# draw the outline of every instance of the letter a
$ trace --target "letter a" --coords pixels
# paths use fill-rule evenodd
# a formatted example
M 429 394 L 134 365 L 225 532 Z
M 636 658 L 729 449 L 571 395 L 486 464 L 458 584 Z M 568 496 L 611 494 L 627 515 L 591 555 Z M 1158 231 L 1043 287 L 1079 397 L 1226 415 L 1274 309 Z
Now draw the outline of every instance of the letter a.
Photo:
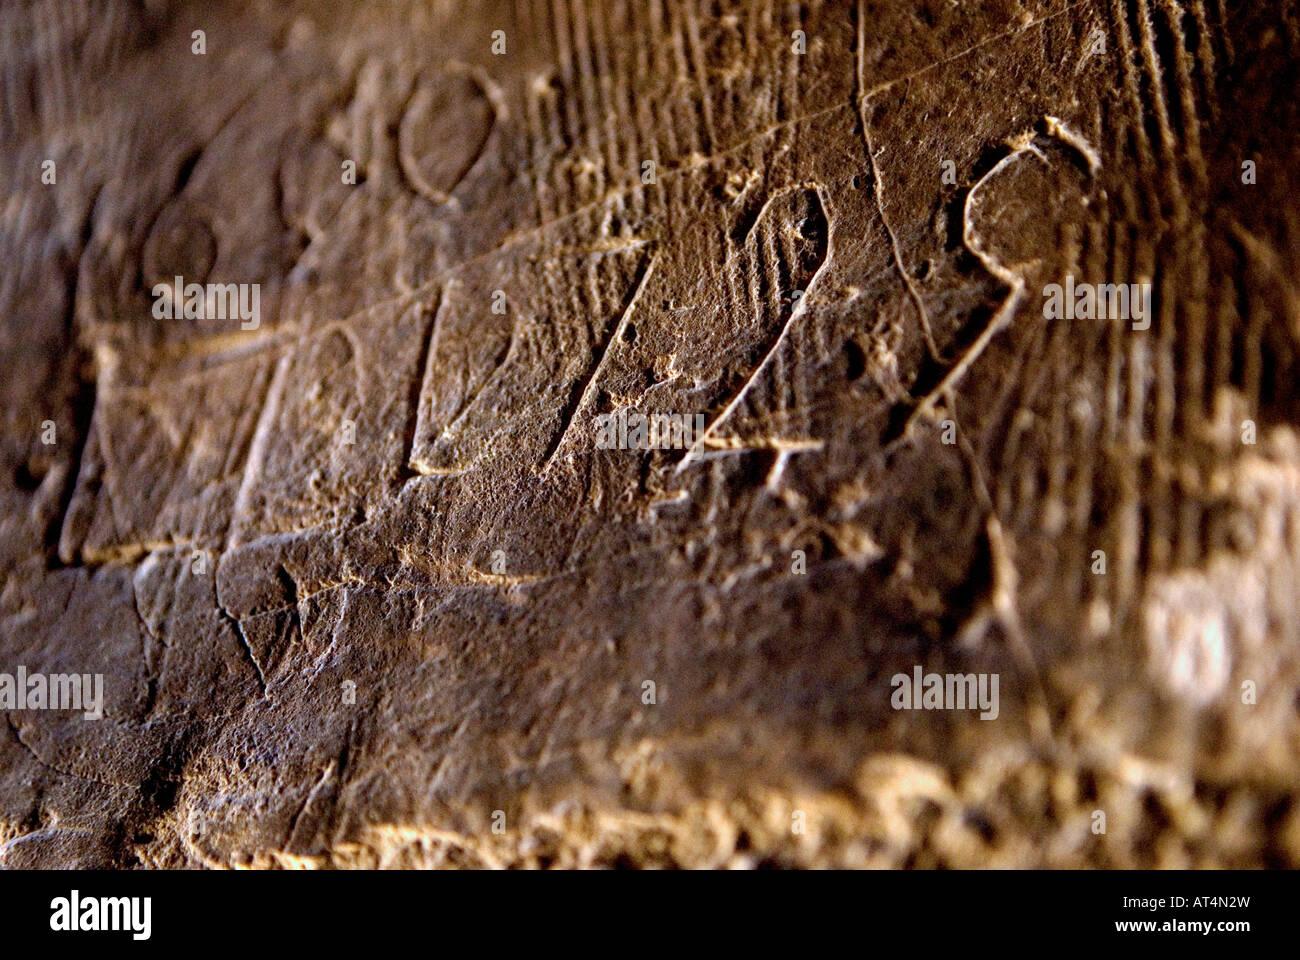
M 911 688 L 911 680 L 906 674 L 898 673 L 891 677 L 891 686 L 896 688 L 891 696 L 891 705 L 895 710 L 906 709 L 911 709 L 912 705 Z
M 50 921 L 50 929 L 57 931 L 69 931 L 69 901 L 65 898 L 60 897 L 52 900 L 50 905 L 53 911 Z
M 1058 284 L 1049 284 L 1044 289 L 1043 295 L 1047 299 L 1043 308 L 1043 315 L 1045 319 L 1061 319 L 1063 314 L 1063 294 L 1062 287 Z

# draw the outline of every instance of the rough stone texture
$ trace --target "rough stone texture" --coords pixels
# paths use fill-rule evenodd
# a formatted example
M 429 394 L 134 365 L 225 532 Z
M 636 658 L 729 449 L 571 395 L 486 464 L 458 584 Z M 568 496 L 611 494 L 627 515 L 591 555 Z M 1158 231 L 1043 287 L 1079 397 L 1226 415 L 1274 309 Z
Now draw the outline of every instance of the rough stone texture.
M 1292 0 L 1000 0 L 770 4 L 755 0 L 517 0 L 513 3 L 195 3 L 35 0 L 0 7 L 0 347 L 4 355 L 0 449 L 0 670 L 104 673 L 107 716 L 9 710 L 0 733 L 0 862 L 7 866 L 1298 865 L 1300 861 L 1300 442 L 1298 4 Z M 1001 716 L 891 710 L 889 677 L 918 663 L 933 671 L 999 673 Z M 1153 324 L 1043 318 L 1041 290 L 1064 278 L 1155 285 Z M 178 274 L 191 282 L 260 283 L 262 323 L 153 319 L 151 287 Z M 708 415 L 709 435 L 689 451 L 597 450 L 594 418 L 620 409 Z

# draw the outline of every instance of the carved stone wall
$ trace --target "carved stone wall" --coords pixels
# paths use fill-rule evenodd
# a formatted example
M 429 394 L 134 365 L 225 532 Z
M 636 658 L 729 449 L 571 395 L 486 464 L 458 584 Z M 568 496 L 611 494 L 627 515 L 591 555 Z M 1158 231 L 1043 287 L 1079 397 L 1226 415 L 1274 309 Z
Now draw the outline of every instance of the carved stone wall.
M 0 702 L 0 863 L 9 866 L 1295 866 L 1300 864 L 1300 288 L 1299 6 L 1292 0 L 950 0 L 771 3 L 755 0 L 529 0 L 476 4 L 36 0 L 0 7 L 0 410 L 0 674 L 102 676 L 102 716 Z M 916 672 L 997 678 L 997 709 L 898 709 L 899 683 Z M 637 446 L 639 416 L 679 431 Z M 226 284 L 258 299 L 217 309 Z

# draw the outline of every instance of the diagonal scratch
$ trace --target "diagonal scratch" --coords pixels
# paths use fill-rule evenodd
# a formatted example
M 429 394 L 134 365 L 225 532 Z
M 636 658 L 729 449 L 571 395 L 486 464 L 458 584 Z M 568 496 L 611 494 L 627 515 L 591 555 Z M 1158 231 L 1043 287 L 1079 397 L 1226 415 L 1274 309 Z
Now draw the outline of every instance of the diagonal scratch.
M 266 697 L 266 679 L 261 665 L 254 653 L 243 630 L 240 620 L 229 613 L 227 609 L 218 600 L 219 613 L 233 628 L 248 659 L 256 671 L 263 697 Z
M 787 336 L 796 319 L 802 315 L 809 300 L 809 294 L 825 267 L 833 259 L 828 252 L 808 282 L 806 291 L 790 314 L 776 339 L 762 360 L 726 407 L 694 442 L 675 469 L 673 474 L 678 474 L 691 464 L 703 458 L 699 451 L 720 424 L 724 422 L 738 406 L 783 346 Z M 822 193 L 822 189 L 819 185 L 816 189 L 823 210 L 829 209 L 827 199 Z
M 301 821 L 305 813 L 334 772 L 337 764 L 337 760 L 331 760 L 326 766 L 317 782 L 308 793 L 301 807 L 297 812 L 291 824 L 284 845 L 286 851 L 292 843 Z
M 1041 153 L 1025 135 L 1018 146 L 975 183 L 967 194 L 963 211 L 963 243 L 988 271 L 1010 288 L 1010 292 L 979 336 L 937 386 L 926 396 L 909 417 L 900 438 L 908 436 L 918 419 L 932 419 L 939 398 L 946 396 L 965 375 L 995 336 L 1009 324 L 1025 293 L 1026 284 L 1021 276 L 1003 265 L 980 245 L 975 235 L 971 217 L 975 198 L 981 187 L 1024 153 L 1030 153 L 1047 162 Z
M 139 788 L 137 784 L 127 784 L 101 780 L 91 777 L 86 777 L 63 770 L 46 761 L 23 739 L 8 712 L 6 712 L 5 719 L 8 729 L 15 739 L 35 760 L 42 767 L 62 776 L 81 781 L 111 787 L 131 789 Z
M 563 426 L 547 453 L 543 472 L 549 470 L 579 412 L 584 409 L 591 398 L 609 353 L 609 347 L 620 338 L 639 302 L 642 293 L 648 286 L 657 262 L 657 254 L 652 254 L 649 263 L 641 268 L 632 293 L 618 321 L 597 346 L 589 374 L 582 383 L 580 392 L 563 419 Z
M 989 45 L 1002 41 L 1041 25 L 1085 5 L 1092 4 L 1096 0 L 1077 0 L 1059 10 L 982 40 L 952 55 L 930 63 L 925 66 L 899 77 L 884 81 L 862 95 L 862 100 L 868 100 L 877 94 L 966 56 Z M 861 39 L 864 24 L 861 7 L 861 0 L 859 0 L 859 35 Z

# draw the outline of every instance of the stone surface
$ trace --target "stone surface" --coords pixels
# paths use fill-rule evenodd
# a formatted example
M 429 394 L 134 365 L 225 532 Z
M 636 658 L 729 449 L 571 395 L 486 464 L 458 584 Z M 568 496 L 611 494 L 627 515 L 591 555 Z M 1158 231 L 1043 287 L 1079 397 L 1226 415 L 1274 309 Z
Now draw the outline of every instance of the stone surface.
M 1297 73 L 1300 5 L 1285 0 L 1022 0 L 825 3 L 549 0 L 488 4 L 39 0 L 0 8 L 1 349 L 0 671 L 104 674 L 104 715 L 10 709 L 0 734 L 0 862 L 8 866 L 1295 866 L 1299 863 L 1300 507 Z M 1150 329 L 1119 320 L 1044 319 L 1042 291 L 1068 276 L 1089 283 L 1152 283 Z M 999 675 L 1000 715 L 892 709 L 892 676 L 925 671 Z M 261 319 L 155 319 L 153 288 L 173 279 L 259 285 Z M 687 450 L 600 449 L 596 418 L 621 412 L 703 414 L 708 429 Z

